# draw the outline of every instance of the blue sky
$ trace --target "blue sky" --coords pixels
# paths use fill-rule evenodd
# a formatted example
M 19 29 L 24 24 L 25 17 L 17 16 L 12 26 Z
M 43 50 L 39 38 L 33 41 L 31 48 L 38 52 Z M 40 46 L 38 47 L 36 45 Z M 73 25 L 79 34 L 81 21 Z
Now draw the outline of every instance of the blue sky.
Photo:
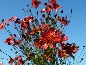
M 78 58 L 79 60 L 78 56 L 79 56 L 81 52 L 83 47 L 81 46 L 85 45 L 86 47 L 86 19 L 85 21 L 86 17 L 86 7 L 85 9 L 86 3 L 85 5 L 86 1 L 86 0 L 57 0 L 60 2 L 58 2 L 62 7 L 63 5 L 64 14 L 62 14 L 58 13 L 58 15 L 64 16 L 66 15 L 71 16 L 69 15 L 73 16 L 71 17 L 70 21 L 71 21 L 66 30 L 65 33 L 69 38 L 68 42 L 72 43 L 73 42 L 74 42 L 81 47 L 80 48 L 80 49 L 77 53 L 76 59 Z M 0 3 L 0 21 L 4 18 L 6 20 L 13 16 L 16 16 L 20 18 L 24 18 L 25 16 L 23 10 L 22 12 L 22 8 L 23 8 L 27 9 L 26 4 L 30 4 L 31 2 L 31 0 L 1 0 Z M 4 30 L 6 29 L 4 29 L 0 31 L 0 49 L 9 55 L 13 56 L 12 57 L 16 56 L 10 51 L 10 48 L 12 48 L 11 46 L 7 46 L 4 42 L 4 40 L 8 37 L 9 37 L 8 33 Z M 5 57 L 3 58 L 8 58 L 6 55 L 0 52 L 0 58 Z M 2 60 L 1 58 L 0 61 L 0 62 L 4 62 L 4 65 L 9 65 L 6 63 L 8 63 L 6 59 Z M 84 59 L 80 65 L 84 65 L 86 61 L 86 56 L 85 54 Z M 12 27 L 12 25 L 9 27 L 7 28 L 10 29 L 12 32 L 13 33 L 15 32 Z M 71 15 L 70 13 L 70 9 L 74 10 L 73 11 L 73 14 Z M 33 11 L 34 12 L 36 12 L 34 8 Z M 43 1 L 47 1 L 45 0 L 40 0 Z M 86 52 L 85 50 L 86 50 L 85 48 L 84 52 Z M 42 6 L 39 7 L 42 8 Z M 63 9 L 58 9 L 61 10 Z

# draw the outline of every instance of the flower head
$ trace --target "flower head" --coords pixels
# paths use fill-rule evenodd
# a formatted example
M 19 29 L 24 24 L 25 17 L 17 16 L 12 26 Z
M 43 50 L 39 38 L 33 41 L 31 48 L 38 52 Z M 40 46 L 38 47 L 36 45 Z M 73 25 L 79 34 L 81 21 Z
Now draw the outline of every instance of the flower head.
M 54 3 L 52 5 L 56 12 L 58 12 L 58 9 L 63 7 L 59 5 L 60 4 Z
M 42 3 L 41 2 L 37 0 L 32 0 L 32 4 L 31 2 L 32 6 L 32 7 L 37 8 L 40 6 L 38 5 Z
M 58 19 L 63 25 L 67 26 L 70 21 L 69 21 L 63 17 L 61 19 L 58 15 L 57 21 Z
M 13 46 L 14 42 L 14 38 L 16 37 L 13 36 L 11 36 L 5 40 L 4 42 L 9 44 L 7 45 L 12 44 Z

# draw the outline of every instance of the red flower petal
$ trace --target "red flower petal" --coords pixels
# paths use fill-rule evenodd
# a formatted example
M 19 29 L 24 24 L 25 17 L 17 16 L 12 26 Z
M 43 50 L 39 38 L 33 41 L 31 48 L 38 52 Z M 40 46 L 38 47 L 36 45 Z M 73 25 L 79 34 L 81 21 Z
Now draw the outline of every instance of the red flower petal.
M 53 5 L 52 5 L 56 12 L 58 12 L 58 9 L 63 7 L 57 4 L 58 3 L 53 3 Z
M 58 41 L 59 43 L 61 39 L 57 37 L 56 38 L 52 38 L 51 41 L 56 42 L 58 43 Z
M 23 30 L 27 30 L 25 29 L 29 27 L 29 22 L 25 22 L 24 20 L 21 20 L 21 27 Z
M 49 43 L 49 46 L 52 48 L 56 48 L 56 44 Z
M 46 42 L 45 44 L 40 47 L 44 50 L 45 49 L 47 49 L 48 45 Z

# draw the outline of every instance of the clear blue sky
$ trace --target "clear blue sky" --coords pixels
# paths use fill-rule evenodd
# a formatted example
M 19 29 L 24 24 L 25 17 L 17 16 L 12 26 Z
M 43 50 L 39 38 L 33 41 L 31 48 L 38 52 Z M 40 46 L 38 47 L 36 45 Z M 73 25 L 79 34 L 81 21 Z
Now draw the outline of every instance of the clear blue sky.
M 86 0 L 59 0 L 58 4 L 59 3 L 62 7 L 63 5 L 64 14 L 59 14 L 61 13 L 57 14 L 62 16 L 64 15 L 68 15 L 69 17 L 70 13 L 70 9 L 74 10 L 73 11 L 73 13 L 71 19 L 70 19 L 71 21 L 68 27 L 67 28 L 65 33 L 69 38 L 68 42 L 72 43 L 73 42 L 74 42 L 81 47 L 80 48 L 80 49 L 77 54 L 76 59 L 77 59 L 80 54 L 81 50 L 82 50 L 82 46 L 85 45 L 86 47 L 86 19 L 85 21 L 86 17 L 86 6 L 85 8 L 86 4 Z M 22 12 L 22 8 L 23 8 L 27 9 L 26 4 L 31 3 L 31 0 L 1 0 L 0 3 L 0 21 L 4 18 L 6 20 L 13 16 L 16 16 L 20 18 L 24 18 L 25 16 L 23 10 Z M 7 46 L 4 42 L 4 40 L 8 37 L 9 37 L 8 33 L 4 30 L 6 29 L 4 29 L 0 31 L 0 49 L 3 49 L 1 50 L 7 53 L 7 54 L 12 56 L 13 58 L 14 56 L 14 55 L 10 50 L 10 48 L 12 48 L 11 46 Z M 4 65 L 8 65 L 8 63 L 6 59 L 3 59 L 5 60 L 0 59 L 0 62 L 4 62 Z M 84 59 L 80 65 L 82 65 L 86 64 L 86 56 L 85 54 Z M 4 53 L 3 55 L 0 51 L 0 58 L 5 57 L 3 58 L 8 58 Z M 12 25 L 9 27 L 8 27 L 13 33 L 15 32 L 12 27 Z M 45 0 L 40 0 L 43 1 L 47 1 Z M 85 48 L 84 52 L 86 52 L 85 50 L 86 50 Z M 35 12 L 34 8 L 33 11 Z M 40 6 L 41 8 L 43 7 L 41 6 Z M 63 9 L 58 9 L 61 10 Z

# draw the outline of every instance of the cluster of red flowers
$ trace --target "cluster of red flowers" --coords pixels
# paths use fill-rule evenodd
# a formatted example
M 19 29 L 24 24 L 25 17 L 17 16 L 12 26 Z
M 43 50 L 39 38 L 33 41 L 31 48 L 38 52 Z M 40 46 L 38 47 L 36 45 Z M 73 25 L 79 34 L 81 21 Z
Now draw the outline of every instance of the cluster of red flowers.
M 51 12 L 54 8 L 56 12 L 58 12 L 58 8 L 62 8 L 62 6 L 58 5 L 56 1 L 57 0 L 49 0 L 49 3 L 46 3 L 45 1 L 44 5 L 48 6 L 40 11 L 43 12 Z M 32 7 L 37 8 L 38 8 L 39 4 L 40 4 L 42 3 L 38 0 L 32 0 L 32 4 L 31 2 L 32 6 Z
M 54 48 L 54 46 L 56 47 L 56 43 L 59 43 L 60 41 L 67 41 L 68 40 L 68 37 L 66 36 L 63 37 L 61 36 L 61 31 L 58 31 L 58 33 L 55 33 L 56 29 L 52 27 L 51 28 L 49 28 L 49 30 L 45 31 L 40 34 L 41 36 L 39 37 L 39 41 L 35 42 L 35 45 L 40 47 L 41 46 L 41 48 L 43 48 L 43 49 L 47 49 L 48 44 L 51 48 Z M 39 46 L 39 45 L 41 45 Z
M 43 21 L 43 23 L 39 25 L 34 27 L 32 25 L 32 29 L 30 29 L 30 25 L 31 27 L 30 23 L 33 23 L 35 26 L 34 22 L 36 23 L 38 22 L 35 22 L 35 17 L 31 15 L 30 16 L 26 16 L 24 19 L 20 19 L 15 16 L 10 18 L 11 19 L 5 20 L 7 21 L 2 21 L 2 23 L 0 25 L 0 30 L 4 28 L 6 25 L 6 24 L 11 22 L 15 20 L 15 22 L 13 23 L 18 24 L 21 26 L 20 31 L 21 29 L 20 34 L 22 31 L 22 35 L 19 35 L 23 37 L 22 38 L 24 37 L 24 40 L 22 39 L 17 39 L 19 40 L 14 39 L 17 37 L 14 35 L 12 35 L 3 42 L 7 43 L 8 45 L 19 46 L 17 47 L 22 47 L 22 42 L 25 40 L 25 44 L 27 40 L 28 42 L 28 39 L 32 39 L 32 41 L 34 40 L 33 44 L 30 44 L 30 46 L 35 48 L 38 49 L 42 49 L 40 50 L 44 52 L 42 54 L 40 53 L 43 58 L 48 60 L 49 61 L 54 62 L 54 59 L 53 58 L 55 54 L 58 54 L 59 59 L 60 58 L 64 57 L 63 58 L 71 57 L 70 56 L 74 58 L 73 55 L 74 54 L 77 52 L 78 48 L 75 43 L 71 44 L 67 43 L 66 44 L 64 43 L 68 40 L 68 36 L 65 35 L 61 30 L 54 27 L 55 26 L 50 26 L 53 25 L 49 23 L 49 24 Z M 49 0 L 48 3 L 44 2 L 44 6 L 45 5 L 47 6 L 39 12 L 44 13 L 44 12 L 48 13 L 52 12 L 53 8 L 56 12 L 58 12 L 58 8 L 62 8 L 61 6 L 57 4 L 56 0 Z M 61 22 L 62 25 L 67 26 L 70 21 L 67 20 L 67 17 L 62 17 L 62 19 L 59 15 L 58 17 L 54 17 L 54 18 L 50 17 L 52 18 L 48 20 L 52 20 L 50 21 L 53 22 L 55 18 L 56 18 L 56 22 L 57 21 Z M 13 60 L 12 57 L 9 62 L 11 65 L 14 61 L 15 62 L 19 65 L 22 63 L 23 65 L 24 63 L 24 61 L 22 59 L 22 55 L 21 55 L 17 57 L 16 56 Z M 32 0 L 32 7 L 37 8 L 38 8 L 39 4 L 40 4 L 42 3 L 38 0 Z M 29 48 L 29 45 L 27 45 L 28 47 L 23 48 L 25 49 L 21 48 L 19 49 L 24 50 L 26 51 L 25 48 Z M 27 54 L 31 55 L 28 53 L 33 53 L 29 51 L 27 51 L 26 56 Z M 34 36 L 35 39 L 30 38 L 30 36 Z M 49 18 L 45 15 L 45 17 L 44 15 L 45 19 Z M 55 51 L 58 50 L 58 53 Z M 32 60 L 34 59 L 29 58 Z M 59 45 L 61 46 L 56 46 Z M 39 37 L 36 37 L 37 36 Z M 52 51 L 49 51 L 50 50 Z
M 32 7 L 37 8 L 40 6 L 38 5 L 42 3 L 41 2 L 37 0 L 32 0 L 32 4 L 31 2 L 32 6 Z
M 55 47 L 56 49 L 56 44 L 59 43 L 63 46 L 62 47 L 61 50 L 60 48 L 58 53 L 59 57 L 63 57 L 64 57 L 64 53 L 65 54 L 67 58 L 69 54 L 71 57 L 72 55 L 72 54 L 77 52 L 78 47 L 75 45 L 72 46 L 72 44 L 63 44 L 65 43 L 63 42 L 68 40 L 68 37 L 61 33 L 63 32 L 59 31 L 58 29 L 56 34 L 56 29 L 52 27 L 50 28 L 46 31 L 45 31 L 40 34 L 41 35 L 38 40 L 37 38 L 33 45 L 36 45 L 34 46 L 39 47 L 43 49 L 44 50 L 46 50 L 48 47 L 49 45 L 49 47 L 54 49 Z M 69 49 L 68 50 L 68 48 L 69 48 Z M 63 50 L 64 50 L 64 51 L 63 52 Z

